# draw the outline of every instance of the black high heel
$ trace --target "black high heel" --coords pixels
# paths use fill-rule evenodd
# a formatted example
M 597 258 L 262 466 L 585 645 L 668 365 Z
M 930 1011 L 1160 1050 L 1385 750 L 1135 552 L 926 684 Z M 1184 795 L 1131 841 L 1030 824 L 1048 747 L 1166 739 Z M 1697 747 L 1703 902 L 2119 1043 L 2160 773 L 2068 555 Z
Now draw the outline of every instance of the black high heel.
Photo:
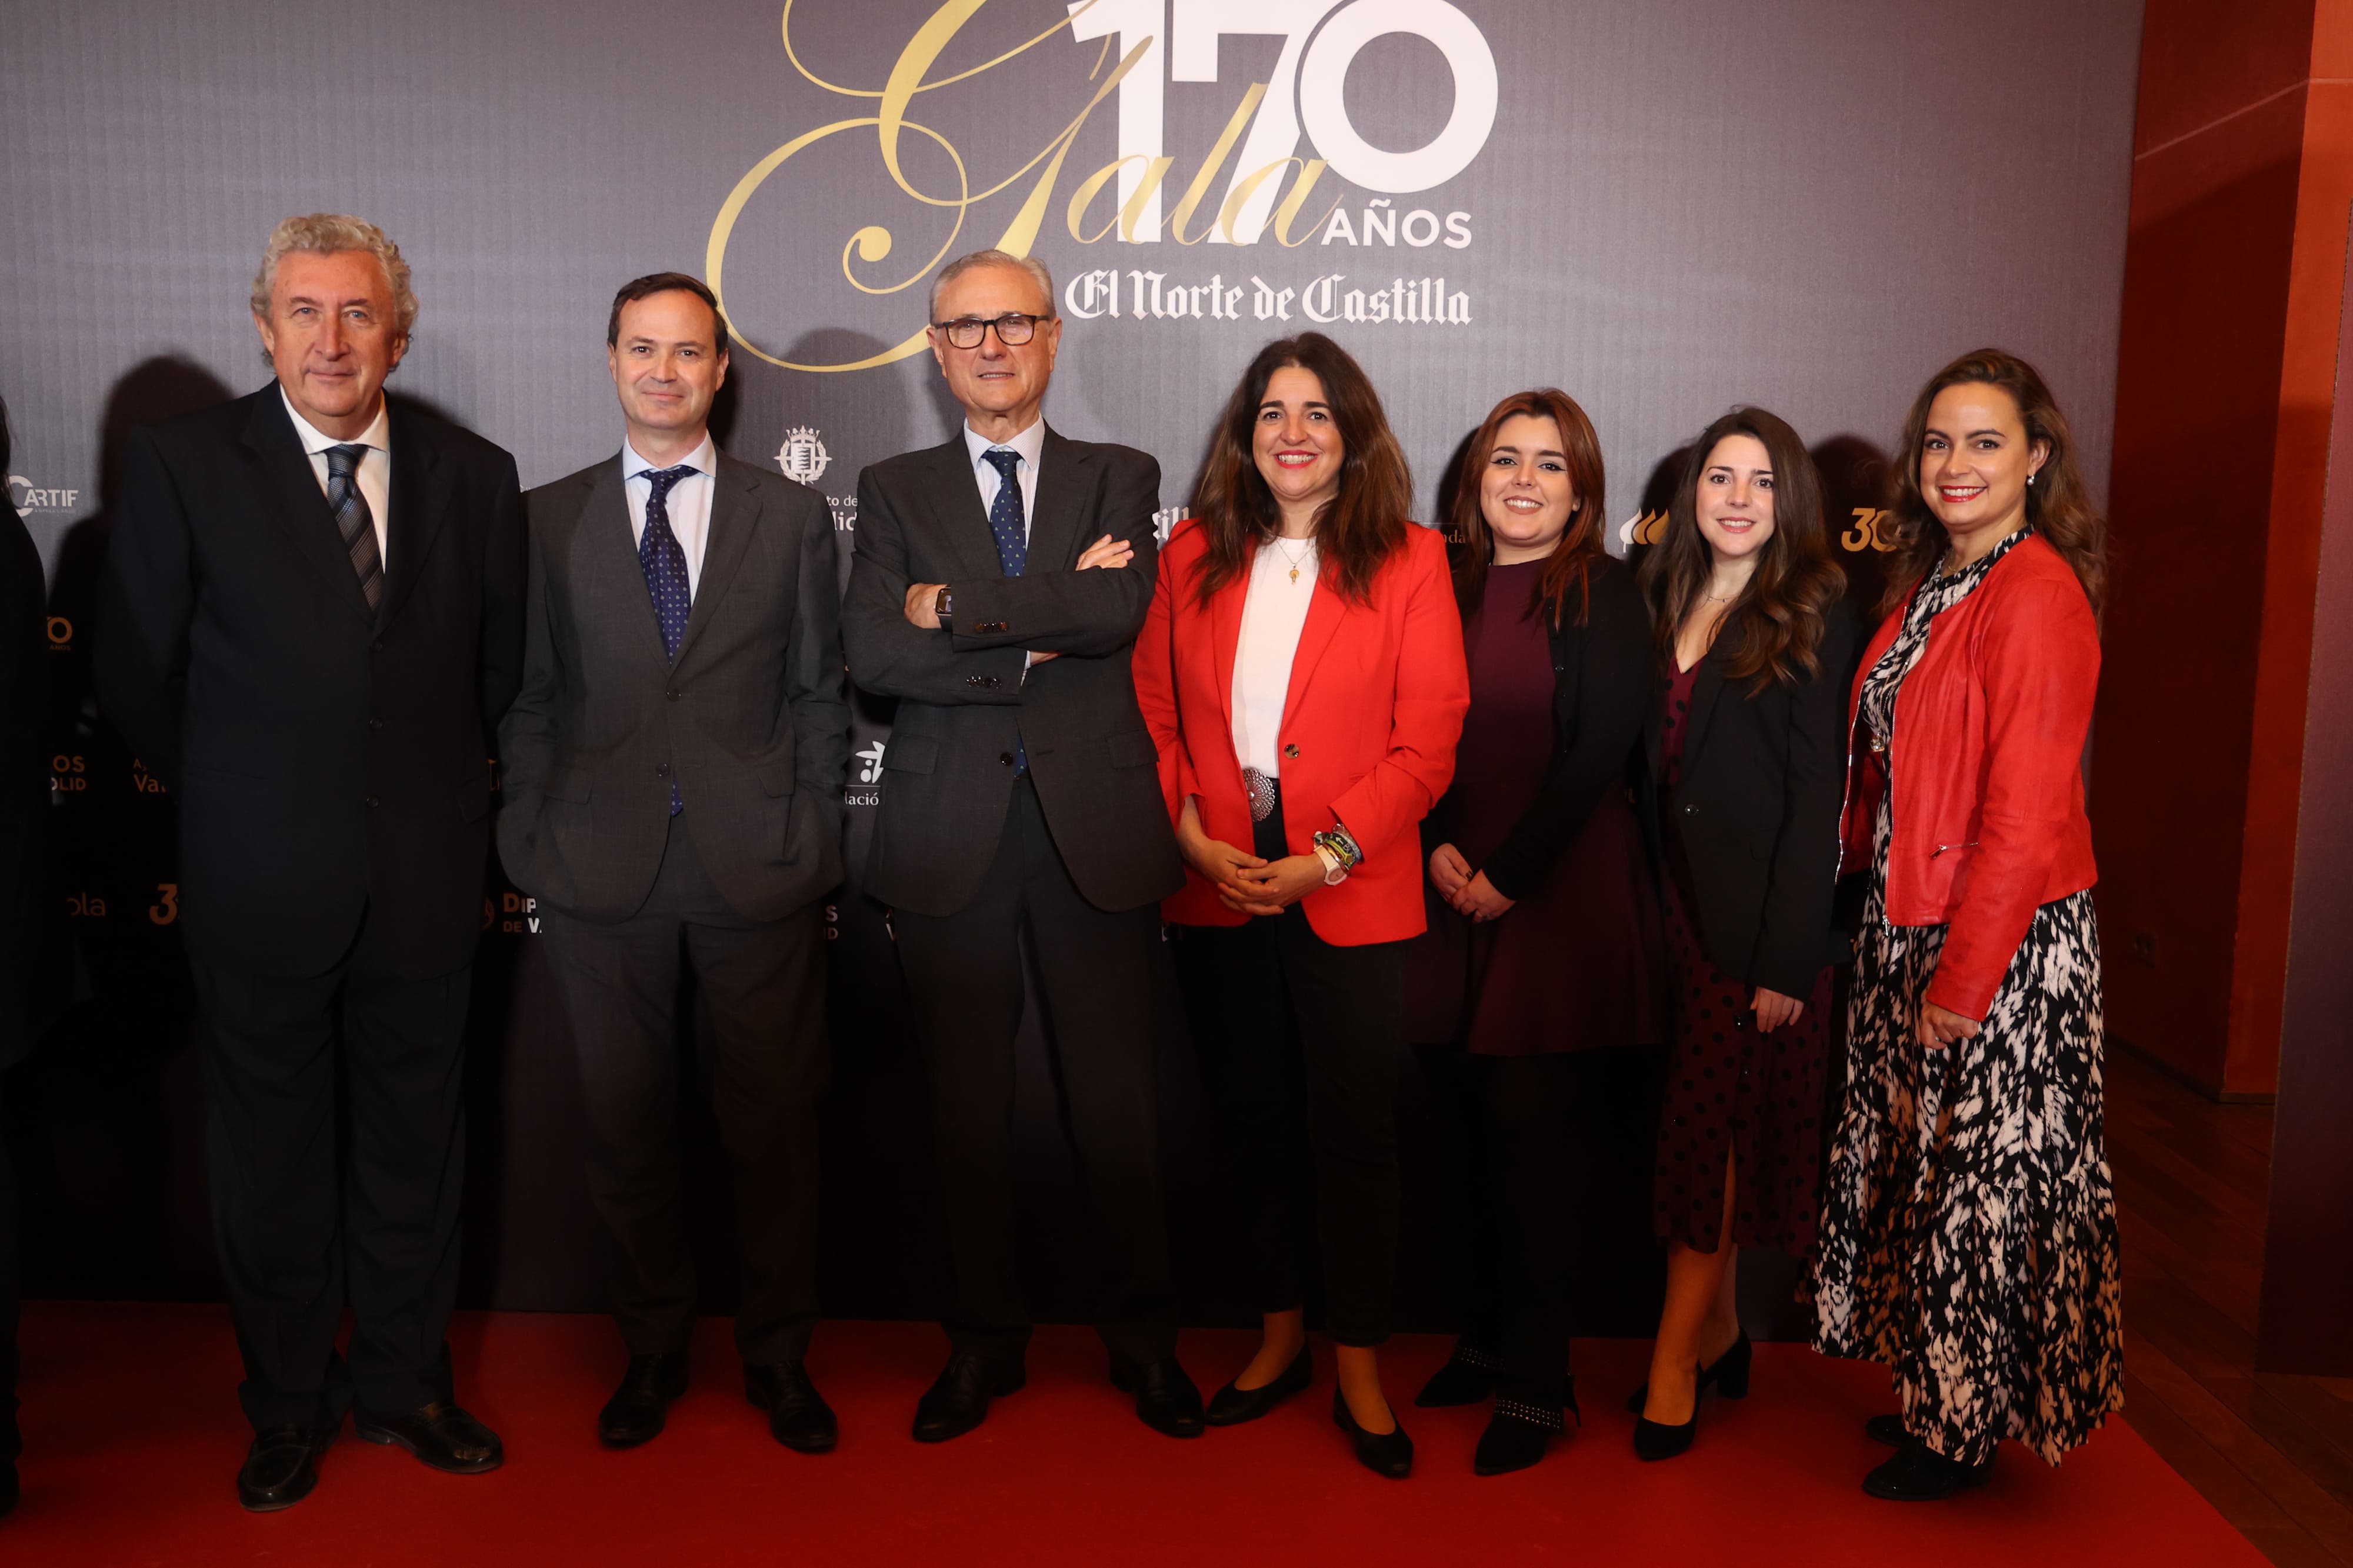
M 1333 1408 L 1334 1421 L 1352 1440 L 1357 1460 L 1368 1468 L 1388 1479 L 1402 1479 L 1409 1474 L 1413 1455 L 1412 1442 L 1399 1422 L 1389 1434 L 1375 1434 L 1366 1431 L 1356 1420 L 1342 1390 L 1335 1387 Z
M 1699 1369 L 1694 1397 L 1704 1394 L 1712 1384 L 1728 1399 L 1744 1399 L 1748 1393 L 1753 1360 L 1753 1344 L 1744 1329 L 1739 1332 L 1735 1343 L 1714 1363 Z M 1647 1402 L 1647 1379 L 1630 1394 L 1625 1405 L 1629 1412 L 1640 1415 Z
M 1568 1375 L 1559 1403 L 1546 1406 L 1499 1393 L 1490 1422 L 1479 1440 L 1474 1456 L 1474 1473 L 1483 1477 L 1504 1474 L 1533 1467 L 1545 1458 L 1551 1437 L 1565 1431 L 1564 1409 L 1581 1425 L 1581 1415 L 1575 1397 L 1575 1377 Z
M 1695 1409 L 1693 1418 L 1680 1425 L 1672 1426 L 1653 1422 L 1645 1417 L 1638 1417 L 1633 1438 L 1633 1447 L 1638 1458 L 1647 1462 L 1658 1461 L 1678 1457 L 1689 1449 L 1695 1436 L 1697 1414 Z
M 1205 1419 L 1209 1426 L 1227 1426 L 1256 1420 L 1272 1410 L 1288 1396 L 1311 1386 L 1313 1364 L 1309 1349 L 1304 1343 L 1290 1363 L 1271 1382 L 1254 1389 L 1241 1390 L 1233 1380 L 1218 1391 L 1208 1404 Z

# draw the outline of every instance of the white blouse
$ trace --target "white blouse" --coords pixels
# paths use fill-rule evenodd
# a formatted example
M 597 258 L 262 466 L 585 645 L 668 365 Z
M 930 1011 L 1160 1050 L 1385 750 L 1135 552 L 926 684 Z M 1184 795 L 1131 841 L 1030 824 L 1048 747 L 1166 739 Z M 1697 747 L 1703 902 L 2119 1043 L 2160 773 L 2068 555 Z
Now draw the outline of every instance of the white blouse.
M 1316 586 L 1320 563 L 1315 542 L 1275 539 L 1261 541 L 1251 564 L 1236 655 L 1231 699 L 1233 744 L 1238 761 L 1269 777 L 1280 777 L 1279 737 L 1294 654 Z

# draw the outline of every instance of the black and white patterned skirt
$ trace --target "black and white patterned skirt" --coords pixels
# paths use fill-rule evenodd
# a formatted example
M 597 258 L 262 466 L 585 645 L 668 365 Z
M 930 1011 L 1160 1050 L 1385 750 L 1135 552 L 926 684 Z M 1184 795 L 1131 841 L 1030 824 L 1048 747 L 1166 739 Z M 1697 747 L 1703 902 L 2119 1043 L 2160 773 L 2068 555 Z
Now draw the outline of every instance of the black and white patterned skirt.
M 1873 1359 L 1893 1368 L 1908 1429 L 1939 1454 L 1969 1464 L 1988 1459 L 2001 1438 L 2017 1438 L 2052 1465 L 2123 1404 L 2120 1251 L 2103 1121 L 2101 987 L 2096 926 L 2089 890 L 2042 906 L 2012 962 L 1978 1037 L 1934 1052 L 1916 1044 L 1916 1025 L 1948 928 L 1888 926 L 1876 891 L 1866 914 L 1851 995 L 1847 1093 L 1829 1165 L 1813 1282 L 1817 1348 L 1827 1354 Z

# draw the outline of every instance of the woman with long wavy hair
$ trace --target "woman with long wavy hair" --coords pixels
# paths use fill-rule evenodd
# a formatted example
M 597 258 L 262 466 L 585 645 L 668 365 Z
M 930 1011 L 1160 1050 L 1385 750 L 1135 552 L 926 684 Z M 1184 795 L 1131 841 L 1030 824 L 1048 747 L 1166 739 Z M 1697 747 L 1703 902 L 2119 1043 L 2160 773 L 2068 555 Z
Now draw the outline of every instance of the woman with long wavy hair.
M 2091 889 L 2096 876 L 2082 771 L 2100 662 L 2098 618 L 2105 591 L 2105 526 L 2078 470 L 2070 426 L 2034 367 L 2011 353 L 1984 349 L 1947 364 L 1918 394 L 1902 436 L 1886 618 L 1865 652 L 1849 710 L 1852 748 L 1843 826 L 1845 868 L 1869 876 L 1849 1011 L 1846 1097 L 1832 1147 L 1814 1281 L 1818 1349 L 1880 1361 L 1893 1369 L 1904 1413 L 1873 1418 L 1866 1430 L 1898 1451 L 1864 1479 L 1867 1493 L 1900 1501 L 1941 1499 L 1985 1479 L 2000 1440 L 2014 1437 L 2052 1465 L 2122 1405 L 2121 1263 L 2103 1118 L 2100 959 Z
M 1841 571 L 1830 557 L 1816 468 L 1794 429 L 1765 409 L 1740 406 L 1714 422 L 1691 447 L 1661 540 L 1642 565 L 1664 689 L 1647 733 L 1664 865 L 1662 888 L 1674 1019 L 1658 1136 L 1654 1196 L 1657 1232 L 1668 1246 L 1668 1288 L 1648 1382 L 1634 1396 L 1636 1452 L 1644 1459 L 1672 1458 L 1692 1444 L 1700 1394 L 1712 1385 L 1730 1398 L 1746 1394 L 1750 1347 L 1735 1312 L 1736 1247 L 1750 1245 L 1806 1257 L 1814 1236 L 1831 998 L 1830 968 L 1841 947 L 1831 926 L 1842 768 L 1842 701 L 1855 635 Z
M 1605 545 L 1606 485 L 1600 441 L 1584 410 L 1562 391 L 1519 392 L 1496 405 L 1470 440 L 1448 519 L 1471 689 L 1453 783 L 1425 825 L 1430 928 L 1414 945 L 1409 984 L 1409 1035 L 1435 1079 L 1447 1086 L 1474 1186 L 1471 1208 L 1448 1227 L 1464 1238 L 1463 1331 L 1453 1355 L 1416 1398 L 1424 1406 L 1494 1401 L 1473 1468 L 1491 1476 L 1536 1464 L 1577 1405 L 1567 1363 L 1579 1215 L 1574 1205 L 1599 1122 L 1626 1116 L 1662 1034 L 1662 942 L 1656 892 L 1631 793 L 1653 687 L 1650 616 L 1633 574 Z
M 1441 536 L 1410 522 L 1409 470 L 1371 384 L 1351 356 L 1324 335 L 1310 333 L 1268 344 L 1253 360 L 1221 414 L 1191 510 L 1161 553 L 1156 591 L 1133 658 L 1137 697 L 1157 743 L 1161 777 L 1188 878 L 1163 907 L 1208 1094 L 1245 1188 L 1244 1252 L 1263 1317 L 1262 1346 L 1208 1408 L 1213 1426 L 1254 1420 L 1313 1378 L 1303 1326 L 1307 1272 L 1298 1242 L 1311 1213 L 1338 1375 L 1332 1413 L 1366 1466 L 1392 1478 L 1409 1472 L 1413 1447 L 1380 1388 L 1377 1348 L 1389 1334 L 1400 1202 L 1393 1110 L 1402 1056 L 1405 947 L 1424 928 L 1419 824 L 1449 783 L 1468 694 L 1461 633 Z

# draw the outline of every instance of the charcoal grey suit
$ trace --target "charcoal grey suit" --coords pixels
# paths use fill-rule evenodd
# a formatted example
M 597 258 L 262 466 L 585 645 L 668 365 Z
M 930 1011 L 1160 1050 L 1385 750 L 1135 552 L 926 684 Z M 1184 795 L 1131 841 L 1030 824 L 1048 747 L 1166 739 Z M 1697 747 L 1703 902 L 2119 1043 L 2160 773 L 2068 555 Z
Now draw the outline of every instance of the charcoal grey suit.
M 702 569 L 675 659 L 670 658 L 639 560 L 618 460 L 608 460 L 528 494 L 531 553 L 523 688 L 501 729 L 507 768 L 498 847 L 511 879 L 541 903 L 543 937 L 577 1044 L 591 1125 L 590 1188 L 617 1251 L 614 1309 L 632 1355 L 685 1350 L 697 1300 L 680 1203 L 675 1004 L 682 948 L 709 1005 L 718 1047 L 714 1103 L 734 1180 L 744 1273 L 737 1342 L 747 1364 L 800 1359 L 815 1319 L 816 1105 L 826 1069 L 821 897 L 839 881 L 849 735 L 831 513 L 821 497 L 776 475 L 722 456 L 717 462 Z

